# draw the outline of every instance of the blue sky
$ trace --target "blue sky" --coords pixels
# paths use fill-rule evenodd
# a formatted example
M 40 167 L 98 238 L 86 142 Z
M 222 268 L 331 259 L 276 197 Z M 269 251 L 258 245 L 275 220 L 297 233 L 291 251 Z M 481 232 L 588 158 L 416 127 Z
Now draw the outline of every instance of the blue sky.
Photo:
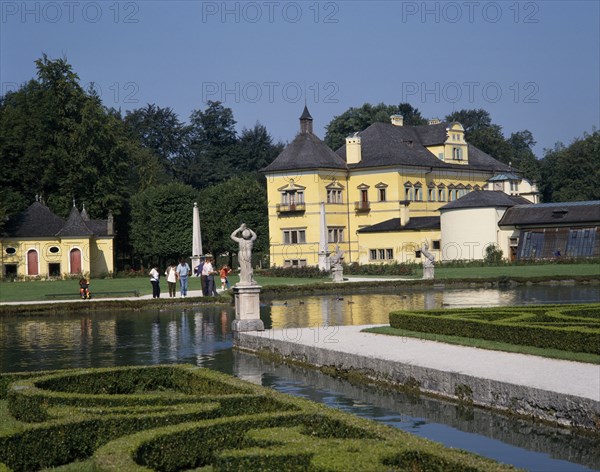
M 485 108 L 506 134 L 529 128 L 538 143 L 535 149 L 538 156 L 557 141 L 567 143 L 600 125 L 600 2 L 524 1 L 467 1 L 445 2 L 400 1 L 268 1 L 246 2 L 196 1 L 69 1 L 29 2 L 1 0 L 0 5 L 0 81 L 4 93 L 36 75 L 34 61 L 44 53 L 53 58 L 66 56 L 85 85 L 94 81 L 105 105 L 130 110 L 150 103 L 173 108 L 185 122 L 193 109 L 203 109 L 207 100 L 220 100 L 233 110 L 238 130 L 262 122 L 276 140 L 289 141 L 295 136 L 305 99 L 313 116 L 316 133 L 323 138 L 326 123 L 349 108 L 367 102 L 393 104 L 409 102 L 430 119 L 464 108 Z

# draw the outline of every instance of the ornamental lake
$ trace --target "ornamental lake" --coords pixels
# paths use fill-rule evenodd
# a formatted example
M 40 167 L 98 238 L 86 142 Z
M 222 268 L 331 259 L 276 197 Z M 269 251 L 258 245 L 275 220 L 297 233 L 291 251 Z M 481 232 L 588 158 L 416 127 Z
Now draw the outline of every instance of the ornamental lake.
M 464 449 L 528 470 L 549 472 L 600 470 L 600 437 L 511 417 L 478 408 L 464 408 L 452 403 L 422 396 L 416 397 L 397 392 L 384 391 L 368 386 L 357 386 L 310 369 L 273 363 L 232 349 L 231 322 L 234 316 L 233 306 L 199 306 L 185 309 L 147 309 L 140 311 L 118 311 L 42 316 L 5 316 L 0 319 L 0 372 L 31 371 L 83 367 L 100 367 L 170 363 L 188 363 L 221 371 L 276 390 L 310 399 L 364 417 L 369 418 L 452 447 Z M 344 325 L 387 324 L 389 311 L 400 309 L 430 309 L 443 307 L 498 306 L 552 303 L 600 302 L 600 291 L 597 285 L 534 285 L 506 289 L 380 289 L 375 292 L 282 297 L 266 300 L 260 314 L 267 328 L 285 328 L 291 340 L 297 335 L 296 327 L 312 327 L 314 336 L 323 336 L 335 343 L 335 327 Z

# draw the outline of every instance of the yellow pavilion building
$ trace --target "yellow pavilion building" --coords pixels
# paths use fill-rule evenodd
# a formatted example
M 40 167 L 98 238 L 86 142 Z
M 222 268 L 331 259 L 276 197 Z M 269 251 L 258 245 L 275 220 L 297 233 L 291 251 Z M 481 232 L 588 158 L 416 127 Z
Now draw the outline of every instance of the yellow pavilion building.
M 337 245 L 344 253 L 344 263 L 375 263 L 420 261 L 420 249 L 426 240 L 431 251 L 439 261 L 442 248 L 439 208 L 473 191 L 488 189 L 499 184 L 492 179 L 499 176 L 512 176 L 525 192 L 537 197 L 535 186 L 515 175 L 515 170 L 466 142 L 462 125 L 457 122 L 447 123 L 434 120 L 423 126 L 404 126 L 402 115 L 393 115 L 388 123 L 378 122 L 347 137 L 345 145 L 335 152 L 313 133 L 312 118 L 306 106 L 300 120 L 300 132 L 272 163 L 261 171 L 266 175 L 269 206 L 270 255 L 271 265 L 287 267 L 321 265 L 323 253 L 334 253 Z
M 31 205 L 24 211 L 8 221 L 4 233 L 0 235 L 0 268 L 2 276 L 6 278 L 39 278 L 76 276 L 97 277 L 114 272 L 114 221 L 110 212 L 107 220 L 98 220 L 90 219 L 85 209 L 80 212 L 74 203 L 69 216 L 66 220 L 54 214 L 45 204 L 38 200 Z

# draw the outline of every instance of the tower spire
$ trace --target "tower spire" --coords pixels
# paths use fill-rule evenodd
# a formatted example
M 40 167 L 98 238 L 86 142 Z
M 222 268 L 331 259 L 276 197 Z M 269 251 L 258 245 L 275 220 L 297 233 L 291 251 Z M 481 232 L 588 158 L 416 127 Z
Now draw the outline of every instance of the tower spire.
M 303 112 L 300 118 L 300 129 L 301 133 L 308 133 L 312 134 L 313 132 L 313 119 L 308 110 L 307 106 L 305 105 Z

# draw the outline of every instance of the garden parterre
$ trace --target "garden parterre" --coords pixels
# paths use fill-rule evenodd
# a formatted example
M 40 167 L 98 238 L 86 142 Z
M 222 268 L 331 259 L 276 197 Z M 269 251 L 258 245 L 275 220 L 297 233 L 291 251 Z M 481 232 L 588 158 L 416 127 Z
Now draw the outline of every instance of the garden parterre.
M 580 305 L 543 305 L 511 307 L 477 308 L 390 312 L 390 327 L 395 328 L 444 335 L 450 335 L 504 342 L 512 344 L 595 354 L 600 354 L 600 304 L 584 304 Z
M 262 387 L 216 372 L 187 365 L 128 367 L 8 374 L 0 374 L 0 402 L 5 402 L 12 421 L 0 420 L 0 470 L 30 471 L 82 461 L 94 470 L 145 471 L 174 471 L 202 467 L 216 471 L 293 470 L 314 471 L 358 470 L 373 471 L 414 470 L 464 471 L 499 471 L 511 468 L 466 452 L 447 448 L 389 427 Z

